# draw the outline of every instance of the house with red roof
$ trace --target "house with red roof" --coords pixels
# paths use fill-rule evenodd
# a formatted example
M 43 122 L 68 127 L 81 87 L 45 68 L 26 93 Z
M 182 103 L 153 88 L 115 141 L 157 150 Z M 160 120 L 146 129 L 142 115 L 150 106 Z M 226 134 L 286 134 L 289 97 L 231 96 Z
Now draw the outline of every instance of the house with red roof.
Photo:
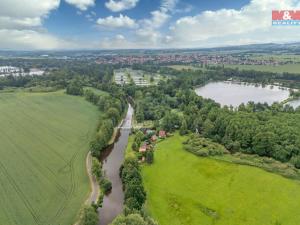
M 157 140 L 157 136 L 155 135 L 154 135 L 151 137 L 151 141 L 154 142 Z
M 139 149 L 139 152 L 142 153 L 146 152 L 147 150 L 147 144 L 143 144 Z
M 159 138 L 166 138 L 166 131 L 162 130 L 160 130 L 159 133 Z

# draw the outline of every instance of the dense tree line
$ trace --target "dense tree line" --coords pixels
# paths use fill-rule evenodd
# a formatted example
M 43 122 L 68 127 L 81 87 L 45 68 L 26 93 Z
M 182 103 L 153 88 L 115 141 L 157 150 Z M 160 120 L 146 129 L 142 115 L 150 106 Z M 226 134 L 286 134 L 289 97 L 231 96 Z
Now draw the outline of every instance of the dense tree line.
M 112 225 L 130 224 L 141 225 L 157 225 L 157 223 L 146 213 L 144 209 L 144 205 L 146 200 L 146 193 L 144 189 L 140 167 L 137 158 L 133 157 L 129 157 L 125 159 L 125 160 L 120 170 L 120 176 L 122 180 L 124 192 L 124 209 L 123 214 L 117 217 L 112 223 Z
M 183 134 L 188 130 L 192 132 L 198 132 L 203 136 L 224 145 L 230 152 L 241 152 L 245 153 L 271 157 L 282 162 L 292 162 L 296 167 L 300 168 L 300 109 L 295 110 L 290 106 L 277 103 L 271 105 L 251 102 L 247 104 L 242 104 L 236 109 L 229 107 L 222 107 L 213 101 L 197 96 L 193 89 L 195 84 L 204 83 L 209 79 L 205 76 L 189 76 L 176 78 L 167 82 L 162 82 L 156 87 L 142 88 L 136 88 L 135 92 L 135 106 L 138 120 L 155 120 L 155 125 L 163 128 L 168 131 L 172 131 L 179 128 Z M 132 92 L 132 88 L 128 87 L 128 91 Z
M 88 89 L 84 92 L 84 96 L 86 100 L 92 103 L 98 107 L 101 112 L 103 112 L 99 119 L 99 123 L 97 129 L 97 133 L 95 138 L 90 144 L 90 148 L 91 152 L 94 157 L 100 157 L 101 151 L 107 147 L 108 143 L 112 136 L 114 131 L 114 128 L 118 123 L 126 108 L 126 103 L 125 99 L 120 99 L 113 97 L 109 95 L 99 95 Z
M 143 186 L 141 173 L 139 165 L 138 160 L 133 158 L 129 158 L 127 159 L 126 159 L 120 170 L 120 173 L 123 184 L 124 189 L 125 201 L 124 206 L 125 204 L 125 214 L 129 214 L 141 210 L 144 203 L 145 203 L 146 197 L 146 193 Z

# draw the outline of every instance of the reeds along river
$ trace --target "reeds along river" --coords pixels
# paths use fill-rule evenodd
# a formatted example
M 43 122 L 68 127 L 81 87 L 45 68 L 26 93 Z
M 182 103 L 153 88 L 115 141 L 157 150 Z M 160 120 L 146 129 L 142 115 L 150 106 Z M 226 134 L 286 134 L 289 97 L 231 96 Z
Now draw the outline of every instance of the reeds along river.
M 129 104 L 128 110 L 125 118 L 121 126 L 119 134 L 114 144 L 107 149 L 102 158 L 103 170 L 106 176 L 112 183 L 112 190 L 109 195 L 104 197 L 103 202 L 103 207 L 99 209 L 99 214 L 100 220 L 99 225 L 106 225 L 112 222 L 116 216 L 122 213 L 123 209 L 124 194 L 123 191 L 122 182 L 119 175 L 119 170 L 124 160 L 125 154 L 125 150 L 127 146 L 128 140 L 131 130 L 132 119 L 133 113 L 133 107 Z

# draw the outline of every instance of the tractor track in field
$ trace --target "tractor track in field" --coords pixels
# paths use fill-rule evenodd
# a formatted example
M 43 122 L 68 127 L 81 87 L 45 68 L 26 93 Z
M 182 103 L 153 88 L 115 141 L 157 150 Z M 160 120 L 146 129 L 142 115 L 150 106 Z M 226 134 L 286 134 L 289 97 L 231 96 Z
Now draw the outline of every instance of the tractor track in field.
M 51 220 L 56 221 L 61 215 L 69 203 L 77 187 L 75 179 L 74 162 L 78 155 L 79 151 L 77 151 L 73 156 L 70 161 L 68 167 L 69 165 L 70 169 L 71 177 L 70 175 L 71 181 L 71 185 L 70 190 L 64 202 L 58 210 L 55 215 Z
M 30 213 L 35 223 L 35 224 L 42 225 L 43 225 L 40 220 L 38 215 L 37 215 L 35 211 L 30 203 L 30 202 L 23 193 L 21 189 L 17 184 L 13 177 L 11 176 L 10 175 L 5 167 L 0 160 L 0 169 L 4 174 L 9 182 L 20 198 L 23 202 L 25 206 Z
M 39 110 L 40 114 L 49 113 L 49 110 L 46 111 L 44 110 L 36 104 L 31 103 L 31 108 L 35 107 L 35 111 Z M 68 123 L 66 123 L 64 119 L 61 119 L 59 122 L 59 123 L 65 125 L 63 126 L 68 127 L 71 125 Z M 28 104 L 25 104 L 22 100 L 18 100 L 18 102 L 26 107 L 28 107 Z M 47 128 L 49 126 L 42 121 L 44 120 L 38 120 L 38 122 L 44 125 L 46 125 Z M 82 122 L 80 123 L 85 123 L 85 121 L 84 120 L 80 121 L 79 119 L 76 120 Z M 31 116 L 25 113 L 25 115 L 31 118 Z M 55 110 L 53 110 L 53 114 L 55 114 Z M 56 134 L 56 132 L 54 129 L 54 133 Z M 52 105 L 48 105 L 48 107 L 50 106 Z M 35 120 L 37 119 L 33 120 L 33 121 L 37 121 Z M 23 109 L 22 112 L 24 113 Z
M 3 207 L 5 208 L 2 208 L 2 213 L 3 211 L 6 216 L 6 218 L 10 220 L 9 224 L 12 225 L 16 224 L 15 225 L 21 224 L 14 218 L 11 218 L 10 216 L 11 214 L 9 212 L 10 209 L 6 209 L 8 208 L 7 207 Z M 6 189 L 2 182 L 1 183 L 1 178 L 0 181 L 0 188 L 1 186 L 4 191 Z M 1 196 L 1 200 L 6 202 L 5 199 L 6 196 Z M 12 208 L 10 207 L 9 206 L 9 205 L 8 203 L 8 206 L 9 208 Z M 3 174 L 4 176 L 6 175 L 4 174 Z M 0 193 L 1 195 L 1 191 Z M 14 222 L 11 222 L 12 221 Z
M 33 168 L 28 168 L 29 172 L 39 173 L 49 182 L 54 184 L 55 186 L 63 195 L 62 203 L 50 218 L 43 220 L 37 211 L 36 212 L 30 201 L 23 192 L 21 187 L 19 187 L 17 181 L 9 173 L 4 164 L 0 162 L 0 170 L 9 183 L 32 217 L 36 225 L 45 225 L 56 224 L 57 221 L 71 202 L 72 197 L 78 188 L 76 177 L 75 163 L 81 152 L 82 148 L 85 148 L 86 143 L 90 133 L 90 131 L 78 138 L 85 139 L 84 146 L 80 147 L 72 156 L 70 160 L 67 159 L 44 141 L 42 139 L 35 137 L 38 135 L 30 130 L 24 128 L 26 128 L 19 120 L 16 127 L 20 132 L 23 137 L 33 137 L 40 146 L 45 146 L 47 151 L 52 152 L 53 156 L 55 155 L 66 164 L 61 169 L 67 168 L 67 174 L 69 173 L 70 184 L 68 188 L 61 185 L 57 181 L 50 178 L 43 173 L 47 171 L 54 177 L 58 175 L 48 165 L 42 165 L 29 154 L 24 147 L 20 146 L 7 134 L 3 134 L 8 141 L 8 143 L 16 149 L 22 149 L 22 153 L 27 160 L 38 170 L 34 172 Z M 24 110 L 20 109 L 17 113 L 23 116 L 25 120 L 32 124 L 43 129 L 43 131 L 50 132 L 57 141 L 64 142 L 65 140 L 59 135 L 54 127 L 47 127 L 45 122 L 39 117 L 35 118 Z M 15 117 L 10 116 L 11 114 L 3 112 L 1 113 L 10 121 L 16 121 Z M 17 103 L 21 108 L 28 105 L 20 99 Z M 65 126 L 69 126 L 71 125 L 62 120 L 58 122 Z M 37 109 L 41 109 L 38 104 L 31 104 Z M 70 132 L 74 135 L 78 134 L 70 129 Z M 47 111 L 39 110 L 39 112 L 45 112 Z M 14 150 L 15 153 L 21 153 Z M 81 122 L 85 122 L 84 120 L 80 120 Z M 58 172 L 62 170 L 59 168 Z M 1 182 L 0 186 L 2 186 Z
M 47 170 L 53 175 L 54 179 L 49 179 L 49 177 L 44 175 L 40 170 L 37 170 L 37 172 L 38 172 L 51 183 L 54 183 L 58 190 L 65 196 L 67 195 L 67 192 L 64 187 L 59 184 L 55 179 L 56 175 L 57 176 L 54 171 L 47 166 L 46 165 Z M 22 152 L 24 156 L 25 157 L 37 168 L 45 168 L 42 166 L 31 157 L 30 154 L 27 154 L 25 148 Z M 9 135 L 3 134 L 2 135 L 4 136 L 9 140 L 10 144 L 14 146 L 17 149 L 19 149 L 23 147 L 19 147 L 15 142 Z
M 46 143 L 40 139 L 36 139 L 36 141 L 40 143 L 41 145 L 45 146 L 54 154 L 59 158 L 66 163 L 67 163 L 67 162 L 63 156 L 56 151 Z M 37 136 L 29 130 L 24 128 L 26 127 L 23 126 L 19 124 L 21 123 L 18 123 L 18 126 L 22 128 L 20 129 L 23 130 L 23 134 L 26 129 L 26 133 L 28 133 L 33 137 Z M 15 118 L 13 118 L 8 115 L 4 113 L 1 113 L 4 115 L 12 121 L 15 121 Z

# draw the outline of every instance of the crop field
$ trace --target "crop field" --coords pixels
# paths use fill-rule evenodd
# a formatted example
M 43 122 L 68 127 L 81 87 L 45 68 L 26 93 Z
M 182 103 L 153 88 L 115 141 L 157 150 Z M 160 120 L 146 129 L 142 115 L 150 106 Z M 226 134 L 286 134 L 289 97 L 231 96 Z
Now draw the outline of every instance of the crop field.
M 288 64 L 275 66 L 267 65 L 225 65 L 225 67 L 232 68 L 238 68 L 241 70 L 252 70 L 270 72 L 281 73 L 286 72 L 291 73 L 295 73 L 300 74 L 300 63 L 296 64 Z
M 270 173 L 258 168 L 229 163 L 208 158 L 201 158 L 185 151 L 182 147 L 182 143 L 185 138 L 176 135 L 162 142 L 158 143 L 155 152 L 154 163 L 150 166 L 144 166 L 142 170 L 144 183 L 147 193 L 147 209 L 151 215 L 162 225 L 212 225 L 293 225 L 300 224 L 300 216 L 299 212 L 300 202 L 300 182 L 284 178 L 276 174 Z
M 0 225 L 72 225 L 77 219 L 78 213 L 89 193 L 89 181 L 86 173 L 85 160 L 88 150 L 89 142 L 94 134 L 99 114 L 97 108 L 80 97 L 68 96 L 62 92 L 46 93 L 33 93 L 18 92 L 14 93 L 0 93 L 0 200 Z

